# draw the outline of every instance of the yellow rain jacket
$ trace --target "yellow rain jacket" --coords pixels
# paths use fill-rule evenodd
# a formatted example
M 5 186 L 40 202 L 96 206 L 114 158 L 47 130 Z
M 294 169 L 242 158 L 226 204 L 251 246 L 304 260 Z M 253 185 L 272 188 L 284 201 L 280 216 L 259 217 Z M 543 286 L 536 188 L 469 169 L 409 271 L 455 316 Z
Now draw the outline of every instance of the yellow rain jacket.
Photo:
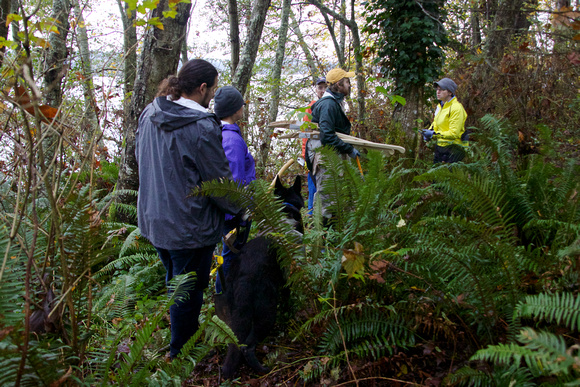
M 443 147 L 455 144 L 467 147 L 470 143 L 467 141 L 462 141 L 461 138 L 465 130 L 464 126 L 467 116 L 465 109 L 455 96 L 450 101 L 446 102 L 442 108 L 439 103 L 431 128 L 437 136 L 437 145 Z

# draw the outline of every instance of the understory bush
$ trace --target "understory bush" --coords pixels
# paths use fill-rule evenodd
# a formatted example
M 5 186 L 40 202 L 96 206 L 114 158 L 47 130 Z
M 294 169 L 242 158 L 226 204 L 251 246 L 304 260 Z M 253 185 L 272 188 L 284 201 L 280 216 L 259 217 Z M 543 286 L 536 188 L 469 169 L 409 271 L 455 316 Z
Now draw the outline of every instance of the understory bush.
M 362 163 L 362 173 L 354 163 L 340 159 L 331 151 L 323 152 L 333 175 L 325 188 L 333 201 L 331 221 L 324 223 L 320 212 L 305 217 L 306 232 L 301 243 L 287 232 L 290 226 L 283 222 L 282 204 L 272 196 L 267 183 L 258 181 L 245 190 L 232 183 L 215 182 L 203 185 L 196 194 L 226 196 L 252 209 L 256 228 L 273 236 L 280 249 L 292 299 L 291 308 L 284 310 L 288 339 L 309 352 L 298 362 L 300 370 L 293 375 L 304 384 L 360 378 L 366 363 L 380 364 L 384 373 L 403 378 L 431 367 L 444 369 L 447 384 L 484 385 L 540 385 L 544 380 L 554 385 L 568 385 L 578 379 L 577 333 L 580 322 L 578 290 L 580 242 L 579 236 L 578 185 L 579 166 L 573 161 L 561 167 L 539 154 L 523 156 L 517 152 L 517 132 L 508 123 L 486 115 L 479 130 L 488 134 L 475 143 L 464 163 L 432 166 L 420 160 L 389 158 L 379 152 L 368 152 Z M 55 213 L 45 197 L 26 204 L 36 209 L 12 233 L 8 227 L 0 229 L 0 248 L 5 252 L 0 273 L 0 353 L 0 384 L 39 385 L 58 381 L 84 385 L 181 385 L 213 348 L 237 342 L 230 329 L 214 315 L 209 289 L 200 329 L 184 348 L 184 355 L 169 364 L 164 358 L 170 337 L 168 307 L 195 278 L 181 277 L 169 286 L 175 291 L 168 297 L 163 270 L 155 250 L 133 225 L 107 221 L 113 196 L 86 188 L 71 191 Z M 2 186 L 2 203 L 8 214 L 22 205 L 9 183 Z M 275 351 L 268 356 L 268 363 L 276 369 L 289 366 Z M 134 206 L 118 204 L 116 210 L 134 214 Z M 56 218 L 59 222 L 59 238 L 50 229 Z

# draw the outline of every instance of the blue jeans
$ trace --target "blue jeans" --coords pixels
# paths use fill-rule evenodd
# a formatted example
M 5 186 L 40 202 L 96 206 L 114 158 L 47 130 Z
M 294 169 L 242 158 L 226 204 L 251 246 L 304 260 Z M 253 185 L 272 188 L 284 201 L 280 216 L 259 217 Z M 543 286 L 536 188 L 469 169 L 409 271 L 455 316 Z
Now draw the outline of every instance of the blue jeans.
M 231 250 L 224 241 L 222 251 L 223 263 L 221 268 L 223 273 L 224 277 L 226 277 L 230 267 L 233 260 L 239 256 Z M 236 236 L 233 246 L 236 250 L 241 250 L 246 243 L 248 239 L 250 231 L 251 226 L 251 222 L 247 222 L 245 227 L 240 227 L 239 232 Z M 236 228 L 237 225 L 226 222 L 223 231 L 223 235 L 227 235 L 231 231 Z M 218 270 L 215 287 L 216 293 L 221 293 L 222 291 L 221 281 L 220 274 Z
M 314 194 L 316 193 L 317 189 L 312 175 L 311 172 L 308 172 L 308 215 L 312 215 L 313 211 L 314 201 Z
M 170 308 L 171 333 L 170 352 L 170 357 L 173 358 L 177 356 L 182 348 L 188 340 L 192 337 L 199 327 L 198 319 L 203 301 L 203 290 L 209 285 L 209 276 L 215 245 L 211 245 L 195 249 L 175 250 L 157 249 L 159 257 L 163 264 L 166 270 L 166 285 L 176 275 L 196 272 L 195 285 L 187 291 L 188 296 L 181 300 L 175 302 Z

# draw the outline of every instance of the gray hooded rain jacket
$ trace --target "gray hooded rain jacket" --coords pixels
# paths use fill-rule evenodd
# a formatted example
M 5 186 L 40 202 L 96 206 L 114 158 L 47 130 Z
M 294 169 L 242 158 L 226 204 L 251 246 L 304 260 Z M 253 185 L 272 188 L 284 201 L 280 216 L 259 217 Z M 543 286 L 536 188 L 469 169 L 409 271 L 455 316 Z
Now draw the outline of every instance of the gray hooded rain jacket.
M 188 108 L 170 101 L 165 97 L 159 97 L 146 107 L 140 118 L 136 139 L 136 156 L 139 167 L 138 224 L 142 235 L 148 239 L 155 247 L 170 250 L 177 250 L 198 248 L 215 244 L 221 239 L 225 213 L 236 214 L 241 210 L 223 198 L 214 198 L 191 195 L 192 190 L 203 182 L 224 178 L 231 179 L 232 175 L 222 146 L 221 129 L 220 124 L 215 115 Z

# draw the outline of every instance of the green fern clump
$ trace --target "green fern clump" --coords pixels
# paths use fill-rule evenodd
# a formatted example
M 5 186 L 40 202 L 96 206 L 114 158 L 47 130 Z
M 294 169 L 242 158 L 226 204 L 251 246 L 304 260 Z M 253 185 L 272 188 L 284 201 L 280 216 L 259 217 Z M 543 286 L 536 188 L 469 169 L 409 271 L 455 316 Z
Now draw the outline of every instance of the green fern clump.
M 353 310 L 339 315 L 336 320 L 329 322 L 319 344 L 319 351 L 332 357 L 333 361 L 344 360 L 345 351 L 356 357 L 364 359 L 378 359 L 384 356 L 392 354 L 396 349 L 405 349 L 414 345 L 415 338 L 413 333 L 403 318 L 392 313 L 386 313 L 382 310 L 370 307 L 365 307 L 359 311 Z
M 472 162 L 437 166 L 427 169 L 418 163 L 410 167 L 406 161 L 389 162 L 381 155 L 371 151 L 363 164 L 364 179 L 353 163 L 341 159 L 331 152 L 324 153 L 333 178 L 324 187 L 331 196 L 335 217 L 326 231 L 320 225 L 320 219 L 315 212 L 306 235 L 307 253 L 300 265 L 303 282 L 327 299 L 335 299 L 336 306 L 328 310 L 324 309 L 304 325 L 321 324 L 329 331 L 318 344 L 335 350 L 337 337 L 343 326 L 351 326 L 351 320 L 337 320 L 329 310 L 340 310 L 362 294 L 371 302 L 412 300 L 413 304 L 402 318 L 417 322 L 413 326 L 423 334 L 443 335 L 438 339 L 457 340 L 458 326 L 479 346 L 496 342 L 501 337 L 518 337 L 521 318 L 514 318 L 514 311 L 529 292 L 537 292 L 543 288 L 557 289 L 559 275 L 574 289 L 574 249 L 568 249 L 578 238 L 578 199 L 574 193 L 578 188 L 578 166 L 571 162 L 564 168 L 552 166 L 538 155 L 519 169 L 515 160 L 517 139 L 507 123 L 490 116 L 482 120 L 484 130 L 490 135 L 474 147 Z M 515 380 L 525 384 L 529 373 L 517 369 Z M 512 379 L 495 374 L 489 377 L 500 384 Z M 361 356 L 373 357 L 374 350 L 360 350 Z M 365 316 L 352 314 L 353 322 Z M 562 318 L 572 319 L 571 314 L 562 313 Z M 361 338 L 363 348 L 367 343 Z
M 281 200 L 273 195 L 273 191 L 266 182 L 258 180 L 253 181 L 247 186 L 240 186 L 236 181 L 223 181 L 204 182 L 201 187 L 194 190 L 193 194 L 216 197 L 236 203 L 241 208 L 246 208 L 251 211 L 253 223 L 252 228 L 261 233 L 268 236 L 273 240 L 279 251 L 279 258 L 283 267 L 287 268 L 291 267 L 293 259 L 302 254 L 302 244 L 299 236 L 295 234 L 293 226 L 284 221 L 286 217 L 283 211 L 283 204 Z
M 538 331 L 529 327 L 522 327 L 516 337 L 516 341 L 505 344 L 491 345 L 484 349 L 478 351 L 470 360 L 475 361 L 482 361 L 494 363 L 497 367 L 485 374 L 491 377 L 496 377 L 501 374 L 501 366 L 508 365 L 516 374 L 529 375 L 530 384 L 537 378 L 553 376 L 550 385 L 567 386 L 575 385 L 580 378 L 580 361 L 577 355 L 577 344 L 571 345 L 566 342 L 565 336 L 546 330 Z M 539 320 L 563 326 L 577 332 L 580 327 L 580 295 L 564 294 L 542 294 L 526 297 L 525 302 L 519 303 L 514 313 L 513 324 L 519 324 L 519 318 L 535 318 Z M 475 373 L 471 368 L 467 367 L 448 377 L 449 381 L 469 381 L 476 380 L 481 377 L 481 372 Z

